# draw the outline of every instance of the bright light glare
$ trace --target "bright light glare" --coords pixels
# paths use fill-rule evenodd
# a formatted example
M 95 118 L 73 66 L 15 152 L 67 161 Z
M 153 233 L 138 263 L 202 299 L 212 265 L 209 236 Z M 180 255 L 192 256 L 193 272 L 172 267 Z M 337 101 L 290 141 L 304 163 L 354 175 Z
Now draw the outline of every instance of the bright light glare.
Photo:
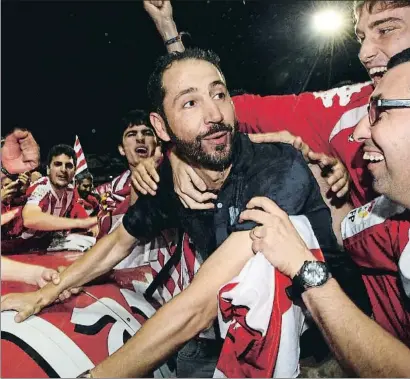
M 342 14 L 338 13 L 334 10 L 328 9 L 330 10 L 325 10 L 317 12 L 313 17 L 314 26 L 317 31 L 324 33 L 334 33 L 339 30 L 340 30 L 343 24 L 343 18 Z

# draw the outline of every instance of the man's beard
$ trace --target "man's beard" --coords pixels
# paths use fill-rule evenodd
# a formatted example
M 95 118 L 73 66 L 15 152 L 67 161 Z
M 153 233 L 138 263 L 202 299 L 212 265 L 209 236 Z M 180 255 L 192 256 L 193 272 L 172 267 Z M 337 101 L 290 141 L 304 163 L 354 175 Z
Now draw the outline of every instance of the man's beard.
M 84 199 L 88 198 L 86 197 L 91 193 L 87 191 L 82 191 L 78 190 L 78 192 L 79 196 L 83 199 Z
M 167 131 L 175 147 L 175 151 L 178 156 L 189 163 L 199 167 L 215 171 L 222 171 L 230 165 L 232 161 L 232 154 L 234 141 L 237 135 L 238 125 L 236 120 L 234 126 L 223 123 L 213 124 L 209 131 L 203 134 L 197 136 L 194 140 L 186 141 L 179 138 L 174 134 L 166 120 L 165 122 Z M 231 135 L 227 139 L 227 143 L 216 145 L 214 153 L 209 153 L 204 150 L 201 143 L 203 139 L 218 132 L 226 132 Z

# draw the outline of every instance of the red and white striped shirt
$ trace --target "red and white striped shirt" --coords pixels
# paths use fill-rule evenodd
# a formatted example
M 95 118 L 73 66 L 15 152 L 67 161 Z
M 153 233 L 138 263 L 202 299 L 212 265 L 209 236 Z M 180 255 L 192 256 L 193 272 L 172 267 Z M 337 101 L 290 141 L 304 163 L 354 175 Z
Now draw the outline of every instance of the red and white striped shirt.
M 73 212 L 76 212 L 76 216 L 80 218 L 84 218 L 88 216 L 86 212 L 77 202 L 77 197 L 72 184 L 69 184 L 63 193 L 61 198 L 58 197 L 48 177 L 43 177 L 27 189 L 27 197 L 28 197 L 26 205 L 35 205 L 40 207 L 42 212 L 59 217 L 75 217 Z M 34 230 L 24 228 L 23 232 L 21 236 L 24 240 L 32 237 L 38 232 Z
M 372 305 L 374 318 L 381 326 L 410 347 L 410 319 L 409 300 L 406 296 L 406 292 L 410 294 L 410 211 L 384 196 L 380 196 L 371 202 L 350 212 L 342 222 L 342 235 L 345 249 L 350 252 L 352 258 L 362 271 L 362 276 Z
M 131 170 L 127 170 L 115 178 L 110 182 L 102 184 L 96 188 L 96 192 L 101 196 L 105 194 L 110 193 L 111 195 L 111 199 L 113 208 L 117 208 L 121 203 L 127 199 L 131 192 Z

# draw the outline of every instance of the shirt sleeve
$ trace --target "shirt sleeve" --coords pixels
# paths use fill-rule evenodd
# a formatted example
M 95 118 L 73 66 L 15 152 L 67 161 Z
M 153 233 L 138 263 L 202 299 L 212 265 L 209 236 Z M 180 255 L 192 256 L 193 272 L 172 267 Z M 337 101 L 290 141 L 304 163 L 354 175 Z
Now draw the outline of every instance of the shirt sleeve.
M 283 211 L 290 215 L 296 215 L 327 208 L 321 197 L 320 191 L 313 175 L 304 160 L 301 154 L 289 145 L 283 144 L 278 144 L 282 152 L 281 156 L 273 156 L 270 163 L 256 173 L 252 178 L 248 179 L 249 183 L 245 190 L 245 200 L 242 211 L 246 205 L 253 197 L 260 196 L 267 197 L 274 201 Z M 233 231 L 238 231 L 249 230 L 258 225 L 252 221 L 247 221 L 242 223 L 237 223 L 233 225 Z
M 298 95 L 269 96 L 249 95 L 238 96 L 233 98 L 237 117 L 239 122 L 240 131 L 247 133 L 261 133 L 276 132 L 286 130 L 296 136 L 300 136 L 309 145 L 312 150 L 329 154 L 330 150 L 328 141 L 329 133 L 329 127 L 325 127 L 327 113 L 318 100 L 310 93 L 305 93 Z
M 319 92 L 307 92 L 296 95 L 273 95 L 269 96 L 249 95 L 234 96 L 233 99 L 240 130 L 245 133 L 265 133 L 286 130 L 296 136 L 300 136 L 314 151 L 333 154 L 329 141 L 334 131 L 343 128 L 355 126 L 351 121 L 352 112 L 358 107 L 367 106 L 369 97 L 373 90 L 370 82 L 350 85 Z

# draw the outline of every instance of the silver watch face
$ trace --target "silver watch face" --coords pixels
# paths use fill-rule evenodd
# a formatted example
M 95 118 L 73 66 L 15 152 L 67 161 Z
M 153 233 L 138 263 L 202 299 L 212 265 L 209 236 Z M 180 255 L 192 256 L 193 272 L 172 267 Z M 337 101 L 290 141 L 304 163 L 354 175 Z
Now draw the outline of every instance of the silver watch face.
M 301 275 L 303 281 L 306 287 L 312 287 L 319 286 L 323 284 L 327 281 L 329 274 L 328 270 L 326 266 L 323 262 L 314 261 L 310 262 L 307 262 L 304 266 L 302 271 L 300 275 Z

